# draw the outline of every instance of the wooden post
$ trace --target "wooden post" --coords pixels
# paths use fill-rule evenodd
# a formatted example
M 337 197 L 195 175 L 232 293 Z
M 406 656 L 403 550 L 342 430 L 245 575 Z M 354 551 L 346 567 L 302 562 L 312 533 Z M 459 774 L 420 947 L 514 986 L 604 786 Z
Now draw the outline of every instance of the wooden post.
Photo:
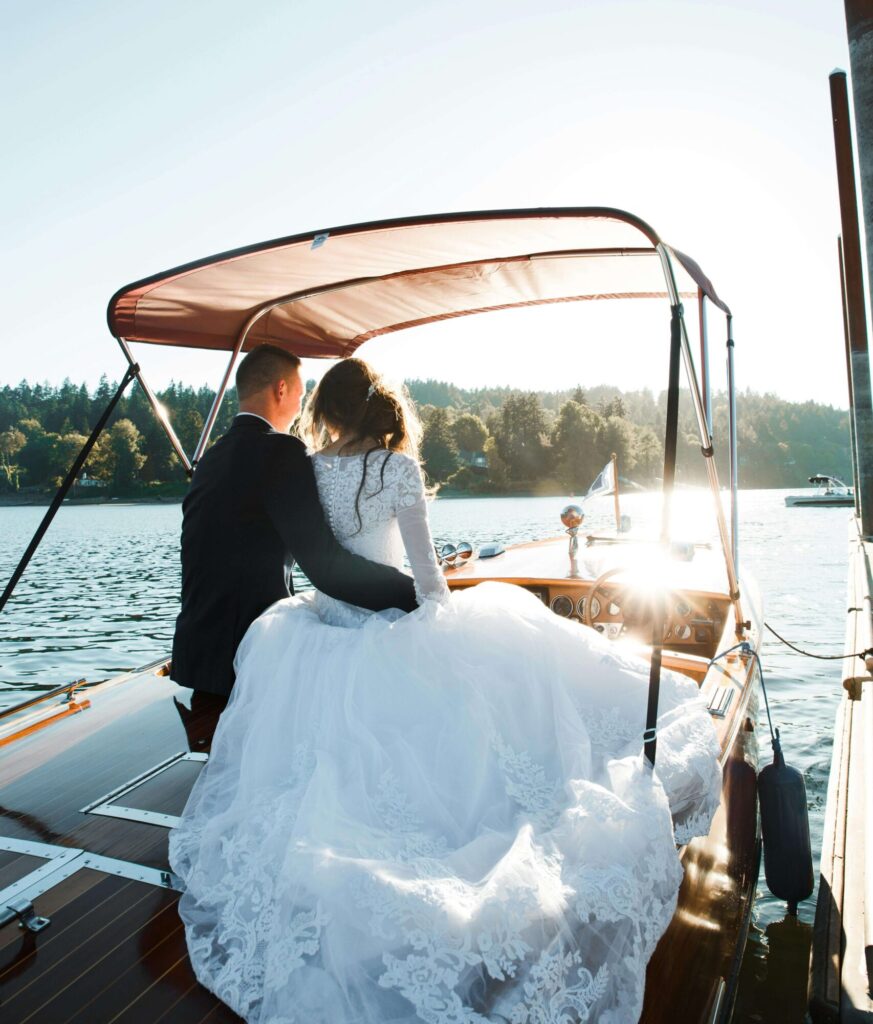
M 873 272 L 873 0 L 845 0 L 845 9 L 850 59 L 859 176 L 869 271 Z
M 848 319 L 842 239 L 838 237 L 838 261 L 839 265 L 844 333 L 844 344 L 846 357 L 849 410 L 849 419 L 852 468 L 852 479 L 854 490 L 854 504 L 856 517 L 860 515 L 860 493 L 857 448 L 855 433 L 854 411 L 854 392 L 852 382 L 852 366 Z
M 873 536 L 873 406 L 866 326 L 866 313 L 853 152 L 845 71 L 835 71 L 830 76 L 830 85 L 841 215 L 845 294 L 851 361 L 851 385 L 853 390 L 855 447 L 858 464 L 858 500 L 863 535 Z M 858 74 L 869 79 L 870 100 L 867 125 L 868 203 L 873 204 L 873 67 L 857 68 Z M 873 223 L 868 223 L 868 241 L 873 244 Z M 870 47 L 873 52 L 873 19 L 868 34 Z M 847 17 L 852 1 L 847 0 Z M 873 222 L 873 205 L 868 218 Z M 863 5 L 859 2 L 854 5 L 859 8 Z
M 621 519 L 620 510 L 619 487 L 618 469 L 616 453 L 613 452 L 611 456 L 613 470 L 614 488 L 614 500 L 616 527 L 617 534 L 621 532 Z

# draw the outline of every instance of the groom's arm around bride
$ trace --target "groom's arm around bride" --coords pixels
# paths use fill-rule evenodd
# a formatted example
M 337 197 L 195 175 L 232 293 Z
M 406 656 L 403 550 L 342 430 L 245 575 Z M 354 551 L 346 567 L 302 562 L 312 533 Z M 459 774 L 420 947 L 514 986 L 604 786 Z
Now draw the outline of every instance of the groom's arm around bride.
M 407 612 L 416 606 L 412 579 L 396 570 L 353 555 L 338 543 L 325 520 L 310 461 L 301 442 L 286 433 L 298 414 L 303 393 L 298 358 L 266 344 L 250 352 L 239 366 L 236 381 L 241 409 L 230 430 L 212 446 L 199 463 L 183 506 L 182 549 L 182 604 L 174 635 L 172 677 L 180 685 L 227 696 L 234 682 L 233 659 L 237 647 L 251 622 L 273 603 L 292 594 L 291 569 L 295 560 L 316 588 L 340 600 L 374 610 L 396 607 Z

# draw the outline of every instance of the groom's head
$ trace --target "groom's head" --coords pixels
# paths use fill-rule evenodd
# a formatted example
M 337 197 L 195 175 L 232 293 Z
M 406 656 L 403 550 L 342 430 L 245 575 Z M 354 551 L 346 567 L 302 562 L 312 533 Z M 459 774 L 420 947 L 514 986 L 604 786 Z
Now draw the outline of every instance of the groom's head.
M 286 432 L 299 414 L 304 388 L 300 373 L 300 358 L 274 345 L 264 344 L 250 351 L 240 363 L 236 375 L 236 384 L 240 411 L 254 413 L 270 421 L 276 430 Z

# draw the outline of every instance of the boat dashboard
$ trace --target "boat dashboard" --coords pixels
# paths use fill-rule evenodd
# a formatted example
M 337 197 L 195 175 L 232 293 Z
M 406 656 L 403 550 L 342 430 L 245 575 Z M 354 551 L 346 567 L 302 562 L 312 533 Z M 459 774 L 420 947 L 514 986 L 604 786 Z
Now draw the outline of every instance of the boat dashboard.
M 658 611 L 663 618 L 663 648 L 709 660 L 716 654 L 731 609 L 729 596 L 717 589 L 706 558 L 701 558 L 696 566 L 687 561 L 647 562 L 652 549 L 635 545 L 608 548 L 579 560 L 579 577 L 569 575 L 566 540 L 560 538 L 511 547 L 497 557 L 475 558 L 444 568 L 449 589 L 460 590 L 486 581 L 502 582 L 524 587 L 559 617 L 594 628 L 610 640 L 628 640 L 651 646 L 654 619 Z
M 557 615 L 576 623 L 589 625 L 611 640 L 628 638 L 647 644 L 651 644 L 653 604 L 631 592 L 620 583 L 605 583 L 592 595 L 593 582 L 561 580 L 542 582 L 521 581 L 516 579 L 493 577 L 497 581 L 518 585 L 536 596 Z M 682 592 L 666 594 L 666 614 L 663 631 L 663 640 L 665 648 L 710 659 L 716 652 L 715 647 L 722 635 L 729 606 L 728 598 L 720 595 Z M 448 579 L 451 590 L 463 589 L 479 583 Z

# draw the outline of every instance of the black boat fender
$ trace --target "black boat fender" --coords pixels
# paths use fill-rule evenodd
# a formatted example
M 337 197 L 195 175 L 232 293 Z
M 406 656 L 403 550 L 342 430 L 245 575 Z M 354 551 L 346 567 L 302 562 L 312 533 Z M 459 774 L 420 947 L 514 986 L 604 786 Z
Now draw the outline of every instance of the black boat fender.
M 785 763 L 777 727 L 773 741 L 773 762 L 762 769 L 758 776 L 758 790 L 764 851 L 765 875 L 768 888 L 777 898 L 787 901 L 789 914 L 796 915 L 798 903 L 811 895 L 814 888 L 814 879 L 805 782 L 801 772 Z
M 767 886 L 773 895 L 787 902 L 789 914 L 796 915 L 798 903 L 811 895 L 814 888 L 814 879 L 805 781 L 801 772 L 785 763 L 779 729 L 773 727 L 763 669 L 759 655 L 748 641 L 742 641 L 712 658 L 711 664 L 738 650 L 747 657 L 754 658 L 757 665 L 765 705 L 774 761 L 759 772 L 757 782 Z

